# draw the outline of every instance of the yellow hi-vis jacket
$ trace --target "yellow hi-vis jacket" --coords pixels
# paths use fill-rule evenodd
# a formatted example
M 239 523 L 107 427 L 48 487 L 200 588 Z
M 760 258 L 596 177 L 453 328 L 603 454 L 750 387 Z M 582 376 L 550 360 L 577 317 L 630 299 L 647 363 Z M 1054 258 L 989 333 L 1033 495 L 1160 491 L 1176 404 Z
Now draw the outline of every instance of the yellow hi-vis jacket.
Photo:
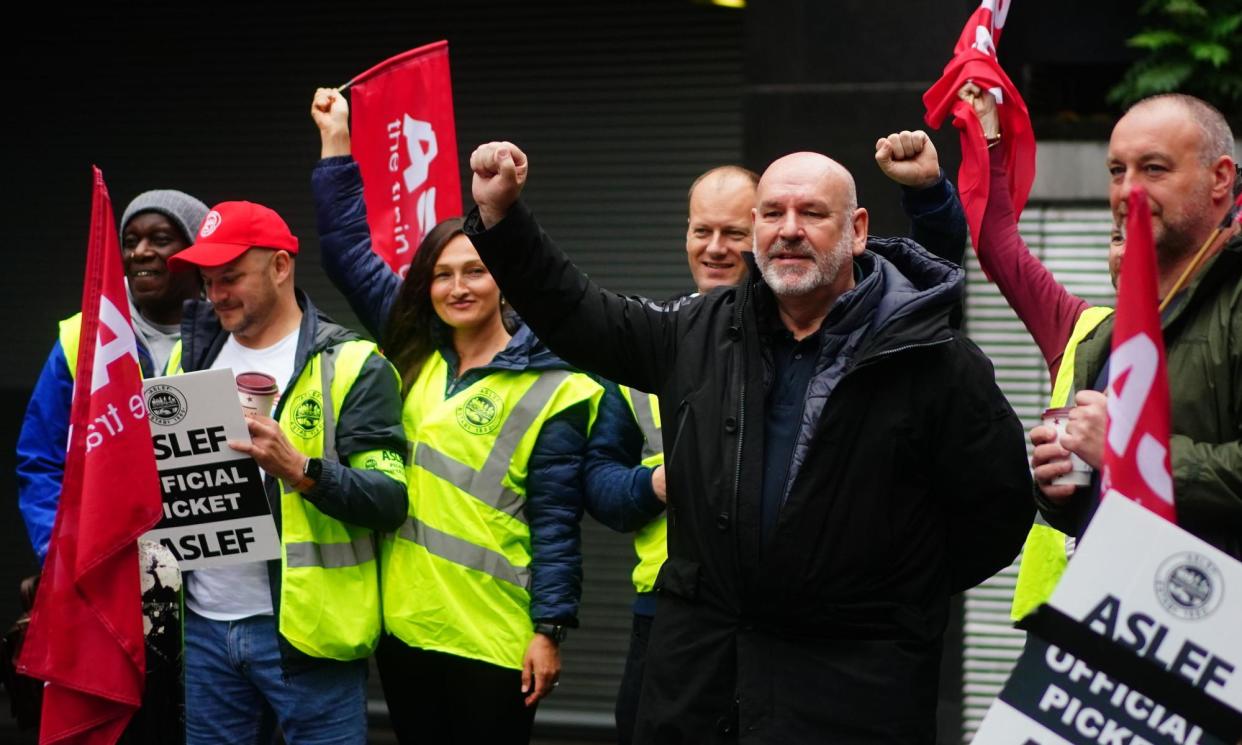
M 59 341 L 68 366 L 69 374 L 71 379 L 76 379 L 76 371 L 81 331 L 81 314 L 80 312 L 59 322 L 58 329 Z
M 282 636 L 298 651 L 317 658 L 352 660 L 369 657 L 378 643 L 381 625 L 378 566 L 373 530 L 331 518 L 287 484 L 279 481 L 281 557 L 278 628 Z M 337 343 L 311 355 L 292 386 L 282 392 L 276 416 L 281 429 L 294 448 L 306 456 L 338 461 L 336 429 L 342 405 L 370 356 L 379 354 L 375 344 L 361 339 Z M 400 483 L 405 483 L 403 454 L 385 450 L 349 453 L 349 467 L 379 471 Z M 167 367 L 170 375 L 182 372 L 182 344 L 175 345 Z M 384 364 L 393 374 L 393 385 L 399 389 L 400 381 L 391 365 Z
M 58 325 L 58 340 L 65 358 L 70 380 L 76 379 L 76 371 L 81 333 L 82 314 L 79 312 L 60 321 Z M 143 377 L 151 377 L 161 374 L 161 370 L 152 370 L 153 365 L 149 350 L 145 347 L 143 337 L 135 331 L 135 340 L 139 356 L 138 360 L 140 371 Z
M 1011 610 L 1011 619 L 1017 621 L 1048 600 L 1067 565 L 1066 535 L 1045 523 L 1037 512 L 1036 521 L 1029 533 L 1023 547 Z M 1105 307 L 1090 307 L 1083 311 L 1076 322 L 1064 351 L 1048 408 L 1059 408 L 1068 405 L 1073 383 L 1074 363 L 1078 344 L 1107 317 L 1112 314 L 1113 309 Z
M 588 426 L 593 425 L 604 389 L 586 375 L 566 370 L 498 370 L 446 398 L 450 368 L 437 351 L 428 358 L 406 396 L 403 418 L 413 452 L 406 465 L 410 517 L 396 533 L 384 535 L 381 548 L 383 613 L 386 630 L 410 646 L 488 662 L 503 667 L 519 670 L 534 629 L 531 618 L 531 530 L 525 514 L 529 460 L 544 423 L 571 407 L 586 403 L 589 411 Z
M 667 517 L 662 514 L 639 529 L 635 534 L 634 547 L 639 560 L 632 573 L 632 581 L 637 592 L 642 593 L 652 592 L 660 569 L 667 558 Z M 621 393 L 627 402 L 644 437 L 641 465 L 652 468 L 663 465 L 664 457 L 658 396 L 620 386 Z

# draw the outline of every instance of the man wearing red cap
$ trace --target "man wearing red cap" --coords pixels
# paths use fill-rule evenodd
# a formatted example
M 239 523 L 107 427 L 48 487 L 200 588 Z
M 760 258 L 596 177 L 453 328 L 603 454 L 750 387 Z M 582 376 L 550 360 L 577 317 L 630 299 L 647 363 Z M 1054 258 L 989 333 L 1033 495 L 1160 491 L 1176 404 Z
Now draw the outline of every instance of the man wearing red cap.
M 193 244 L 169 263 L 196 265 L 201 271 L 208 301 L 187 303 L 180 347 L 174 350 L 169 372 L 227 368 L 271 374 L 281 390 L 272 416 L 249 417 L 250 443 L 231 442 L 230 447 L 253 456 L 264 472 L 269 500 L 282 541 L 282 559 L 194 571 L 187 578 L 186 663 L 187 744 L 268 742 L 277 722 L 287 743 L 366 743 L 365 684 L 368 658 L 381 633 L 377 567 L 372 532 L 397 529 L 407 513 L 399 376 L 373 345 L 321 315 L 293 283 L 298 242 L 282 219 L 270 208 L 247 202 L 225 202 L 210 210 Z

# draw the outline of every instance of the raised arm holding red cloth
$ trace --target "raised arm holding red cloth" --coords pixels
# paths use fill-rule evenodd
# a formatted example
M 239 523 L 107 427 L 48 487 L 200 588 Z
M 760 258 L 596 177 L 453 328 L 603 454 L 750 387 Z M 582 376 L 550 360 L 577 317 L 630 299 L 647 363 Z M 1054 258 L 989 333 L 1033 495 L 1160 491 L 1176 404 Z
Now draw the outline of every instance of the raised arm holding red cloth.
M 962 160 L 958 176 L 958 186 L 965 209 L 973 244 L 978 247 L 980 230 L 989 190 L 989 147 L 1002 150 L 1011 195 L 1016 213 L 1020 214 L 1026 203 L 1035 175 L 1035 141 L 1026 106 L 1016 88 L 1001 68 L 996 56 L 996 47 L 1009 7 L 1009 0 L 985 0 L 967 22 L 955 47 L 953 57 L 945 68 L 942 77 L 922 96 L 926 109 L 925 120 L 930 127 L 939 128 L 949 113 L 954 116 L 954 124 L 961 132 Z M 1002 104 L 999 110 L 1000 131 L 986 141 L 970 102 L 959 97 L 959 92 L 969 82 L 995 95 Z

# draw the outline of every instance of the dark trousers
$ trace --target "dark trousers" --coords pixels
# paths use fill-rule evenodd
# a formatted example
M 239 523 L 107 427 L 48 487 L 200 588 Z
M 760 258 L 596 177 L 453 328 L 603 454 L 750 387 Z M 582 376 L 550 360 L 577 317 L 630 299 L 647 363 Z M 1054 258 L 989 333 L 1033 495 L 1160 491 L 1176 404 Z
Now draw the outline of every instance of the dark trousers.
M 647 650 L 654 617 L 634 614 L 632 632 L 623 675 L 617 697 L 615 715 L 618 741 L 619 745 L 632 745 Z
M 376 652 L 377 666 L 392 725 L 400 745 L 526 745 L 530 740 L 535 708 L 525 706 L 520 671 L 454 655 L 414 648 L 389 635 L 384 635 Z

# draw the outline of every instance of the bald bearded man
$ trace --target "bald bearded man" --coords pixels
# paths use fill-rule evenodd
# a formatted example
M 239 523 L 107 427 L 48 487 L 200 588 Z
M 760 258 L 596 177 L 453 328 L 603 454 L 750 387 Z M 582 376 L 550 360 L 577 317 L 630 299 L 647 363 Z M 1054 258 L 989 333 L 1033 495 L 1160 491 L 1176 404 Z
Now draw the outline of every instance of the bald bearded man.
M 643 743 L 934 743 L 938 669 L 950 596 L 990 576 L 1016 555 L 1033 513 L 1022 428 L 996 385 L 989 360 L 949 323 L 964 283 L 960 267 L 932 256 L 908 238 L 868 239 L 868 212 L 858 206 L 853 179 L 843 166 L 818 153 L 798 153 L 776 160 L 761 177 L 753 217 L 755 249 L 742 284 L 665 306 L 624 297 L 594 286 L 544 234 L 519 196 L 530 166 L 524 153 L 509 142 L 477 148 L 471 160 L 476 207 L 466 231 L 511 303 L 549 346 L 576 366 L 660 397 L 667 469 L 669 557 L 657 578 L 658 601 L 634 740 Z

